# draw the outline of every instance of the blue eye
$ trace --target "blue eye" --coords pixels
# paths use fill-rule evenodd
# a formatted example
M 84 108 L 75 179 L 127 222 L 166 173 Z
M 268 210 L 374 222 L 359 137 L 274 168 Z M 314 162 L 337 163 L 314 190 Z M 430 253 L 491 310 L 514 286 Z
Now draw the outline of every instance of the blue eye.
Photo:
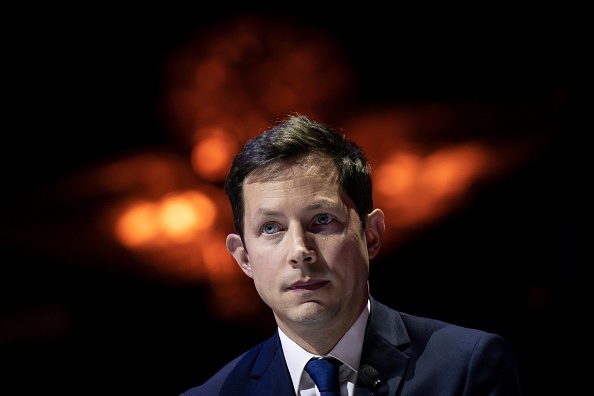
M 323 213 L 318 215 L 317 215 L 314 220 L 315 224 L 327 224 L 333 221 L 334 217 L 331 215 L 327 213 Z
M 274 234 L 274 233 L 279 231 L 279 225 L 273 222 L 268 222 L 263 225 L 261 229 L 261 232 L 265 234 Z

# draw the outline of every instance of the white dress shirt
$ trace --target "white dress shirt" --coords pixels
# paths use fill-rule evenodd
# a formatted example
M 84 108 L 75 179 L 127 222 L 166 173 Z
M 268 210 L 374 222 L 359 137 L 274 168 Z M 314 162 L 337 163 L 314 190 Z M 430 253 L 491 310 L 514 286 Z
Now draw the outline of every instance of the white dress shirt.
M 367 305 L 351 328 L 345 334 L 328 355 L 322 357 L 333 357 L 341 361 L 343 364 L 340 368 L 339 377 L 341 392 L 341 396 L 354 396 L 354 392 L 357 379 L 363 342 L 367 321 L 370 311 L 370 302 L 368 301 Z M 304 371 L 304 367 L 311 358 L 319 355 L 314 355 L 308 352 L 286 336 L 279 327 L 278 330 L 287 366 L 289 370 L 296 394 L 300 396 L 319 396 L 319 393 L 308 373 Z

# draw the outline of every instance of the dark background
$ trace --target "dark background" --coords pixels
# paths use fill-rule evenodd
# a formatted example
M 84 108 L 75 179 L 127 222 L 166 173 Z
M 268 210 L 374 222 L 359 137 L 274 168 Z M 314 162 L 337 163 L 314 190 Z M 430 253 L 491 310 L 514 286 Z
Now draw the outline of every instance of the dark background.
M 552 120 L 558 133 L 547 150 L 505 179 L 481 191 L 471 206 L 429 229 L 372 270 L 371 285 L 373 296 L 399 310 L 442 319 L 503 334 L 517 351 L 525 395 L 550 394 L 563 388 L 566 395 L 579 388 L 585 371 L 580 354 L 588 336 L 584 322 L 585 273 L 578 249 L 584 214 L 583 184 L 584 140 L 591 128 L 585 122 L 588 74 L 587 37 L 590 29 L 581 22 L 583 11 L 563 9 L 436 10 L 434 14 L 395 10 L 319 9 L 319 5 L 297 10 L 278 10 L 330 29 L 340 37 L 358 69 L 361 102 L 442 103 L 470 102 L 501 103 L 547 100 L 561 94 L 566 100 L 563 111 Z M 13 27 L 5 37 L 4 60 L 5 114 L 0 175 L 4 193 L 2 202 L 9 202 L 71 171 L 138 147 L 167 145 L 169 141 L 157 112 L 162 63 L 171 49 L 204 23 L 217 22 L 242 11 L 159 5 L 152 8 L 23 9 L 8 15 Z M 62 320 L 72 324 L 73 331 L 43 338 L 27 337 L 26 328 L 21 339 L 0 344 L 0 394 L 138 394 L 175 395 L 212 375 L 223 363 L 271 334 L 250 323 L 233 325 L 208 317 L 205 286 L 167 286 L 132 275 L 64 261 L 2 242 L 0 272 L 0 316 L 11 319 L 40 306 L 38 322 L 46 312 L 60 315 L 55 301 L 70 307 Z M 0 327 L 12 323 L 3 318 Z

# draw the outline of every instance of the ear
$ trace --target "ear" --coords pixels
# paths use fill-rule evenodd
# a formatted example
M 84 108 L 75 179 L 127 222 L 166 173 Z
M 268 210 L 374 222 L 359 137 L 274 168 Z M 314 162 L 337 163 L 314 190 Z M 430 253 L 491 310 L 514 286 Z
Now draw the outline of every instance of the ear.
M 241 239 L 238 234 L 229 234 L 226 239 L 226 247 L 229 252 L 234 258 L 239 265 L 242 270 L 248 277 L 253 278 L 252 270 L 251 265 L 249 261 L 249 257 Z
M 384 221 L 385 217 L 383 211 L 380 209 L 376 209 L 367 215 L 367 216 L 365 233 L 366 237 L 368 253 L 369 258 L 371 259 L 375 257 L 379 251 L 381 244 L 381 238 L 385 229 L 385 223 Z

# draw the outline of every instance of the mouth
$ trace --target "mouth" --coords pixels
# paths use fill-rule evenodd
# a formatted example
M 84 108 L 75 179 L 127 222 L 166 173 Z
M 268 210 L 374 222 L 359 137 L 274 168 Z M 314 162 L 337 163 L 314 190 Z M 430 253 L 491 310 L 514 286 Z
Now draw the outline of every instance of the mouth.
M 312 281 L 302 282 L 296 282 L 290 286 L 289 285 L 289 290 L 302 291 L 314 291 L 319 289 L 326 285 L 326 284 L 330 282 L 325 280 L 323 281 L 311 280 Z

